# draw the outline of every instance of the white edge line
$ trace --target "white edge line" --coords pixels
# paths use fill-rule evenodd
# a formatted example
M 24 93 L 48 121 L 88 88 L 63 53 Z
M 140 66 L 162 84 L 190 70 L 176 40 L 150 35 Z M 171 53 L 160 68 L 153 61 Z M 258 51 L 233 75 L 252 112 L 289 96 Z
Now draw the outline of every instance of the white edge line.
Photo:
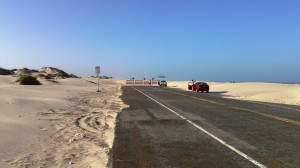
M 181 118 L 181 119 L 185 120 L 192 125 L 200 130 L 214 139 L 225 146 L 238 154 L 243 157 L 247 160 L 251 162 L 261 168 L 265 168 L 267 167 L 257 161 L 251 158 L 251 157 L 235 148 L 227 143 L 221 139 L 212 134 L 203 128 L 196 124 L 190 120 L 182 116 L 173 110 L 159 102 L 146 94 L 139 90 L 134 87 L 133 87 L 134 89 L 147 97 L 170 111 Z

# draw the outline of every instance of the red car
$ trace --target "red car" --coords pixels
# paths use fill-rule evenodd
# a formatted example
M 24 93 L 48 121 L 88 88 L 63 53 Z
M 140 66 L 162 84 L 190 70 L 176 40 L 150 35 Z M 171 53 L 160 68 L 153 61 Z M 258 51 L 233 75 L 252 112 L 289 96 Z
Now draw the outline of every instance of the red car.
M 209 91 L 209 85 L 207 83 L 203 82 L 196 82 L 195 85 L 195 89 L 197 92 L 202 91 L 200 92 L 204 92 L 204 91 L 208 93 Z

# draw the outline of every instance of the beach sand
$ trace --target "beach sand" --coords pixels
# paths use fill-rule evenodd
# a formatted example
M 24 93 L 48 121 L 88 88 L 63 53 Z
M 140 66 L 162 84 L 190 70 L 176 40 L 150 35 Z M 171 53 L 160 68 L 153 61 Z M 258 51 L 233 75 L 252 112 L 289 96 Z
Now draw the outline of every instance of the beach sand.
M 206 82 L 210 87 L 210 91 L 212 95 L 217 95 L 222 97 L 229 98 L 244 100 L 264 102 L 284 104 L 295 105 L 300 105 L 300 84 L 288 84 L 266 83 L 251 82 L 241 83 L 237 83 L 215 82 Z M 188 90 L 188 81 L 169 81 L 168 84 L 169 87 L 176 88 L 184 90 Z
M 100 80 L 100 88 L 101 92 L 96 92 L 97 88 L 97 79 L 92 78 L 80 79 L 73 78 L 54 80 L 56 81 L 39 80 L 44 84 L 37 86 L 27 86 L 14 84 L 16 77 L 0 75 L 0 162 L 0 167 L 106 167 L 108 163 L 109 153 L 114 137 L 115 120 L 117 113 L 127 106 L 120 100 L 121 90 L 121 82 L 118 80 Z
M 32 86 L 17 85 L 13 82 L 18 78 L 11 76 L 0 76 L 0 167 L 75 167 L 106 167 L 110 164 L 109 157 L 114 137 L 115 118 L 122 109 L 127 107 L 120 98 L 122 93 L 120 85 L 124 84 L 124 80 L 100 80 L 100 88 L 101 92 L 96 92 L 97 88 L 97 79 L 93 78 L 78 78 L 58 79 L 54 81 L 40 80 L 44 85 Z M 295 105 L 300 105 L 300 84 L 250 83 L 233 83 L 207 82 L 210 86 L 210 95 L 220 96 L 228 98 Z M 188 81 L 168 81 L 168 87 L 187 90 Z

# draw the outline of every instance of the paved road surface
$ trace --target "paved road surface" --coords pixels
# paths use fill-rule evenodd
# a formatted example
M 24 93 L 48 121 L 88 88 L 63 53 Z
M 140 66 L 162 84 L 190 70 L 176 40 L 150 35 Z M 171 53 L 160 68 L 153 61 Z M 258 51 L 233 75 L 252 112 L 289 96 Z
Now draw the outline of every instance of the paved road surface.
M 220 98 L 217 93 L 202 93 L 190 92 L 167 88 L 153 87 L 139 87 L 123 86 L 123 91 L 122 100 L 130 106 L 122 111 L 117 118 L 116 133 L 115 142 L 112 151 L 111 163 L 114 168 L 129 168 L 160 167 L 164 168 L 173 167 L 184 168 L 203 167 L 291 167 L 300 168 L 300 107 L 284 105 L 251 102 Z

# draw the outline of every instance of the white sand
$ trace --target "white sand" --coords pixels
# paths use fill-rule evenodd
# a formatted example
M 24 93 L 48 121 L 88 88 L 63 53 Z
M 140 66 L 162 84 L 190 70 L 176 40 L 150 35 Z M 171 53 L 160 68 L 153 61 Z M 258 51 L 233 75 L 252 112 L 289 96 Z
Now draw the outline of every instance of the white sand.
M 287 84 L 265 83 L 233 83 L 211 82 L 207 82 L 210 87 L 210 94 L 214 95 L 218 95 L 223 97 L 230 98 L 245 100 L 256 101 L 276 103 L 285 104 L 296 105 L 300 105 L 300 84 Z M 171 81 L 167 83 L 169 87 L 177 88 L 185 90 L 189 89 L 188 88 L 188 81 Z
M 100 90 L 103 92 L 97 93 L 96 79 L 64 79 L 56 80 L 58 83 L 42 80 L 44 85 L 36 86 L 23 86 L 14 84 L 15 77 L 0 75 L 0 167 L 106 167 L 108 160 L 108 153 L 112 145 L 114 137 L 115 117 L 125 106 L 122 102 L 119 97 L 121 93 L 119 80 L 101 80 Z M 94 81 L 89 82 L 85 80 Z

